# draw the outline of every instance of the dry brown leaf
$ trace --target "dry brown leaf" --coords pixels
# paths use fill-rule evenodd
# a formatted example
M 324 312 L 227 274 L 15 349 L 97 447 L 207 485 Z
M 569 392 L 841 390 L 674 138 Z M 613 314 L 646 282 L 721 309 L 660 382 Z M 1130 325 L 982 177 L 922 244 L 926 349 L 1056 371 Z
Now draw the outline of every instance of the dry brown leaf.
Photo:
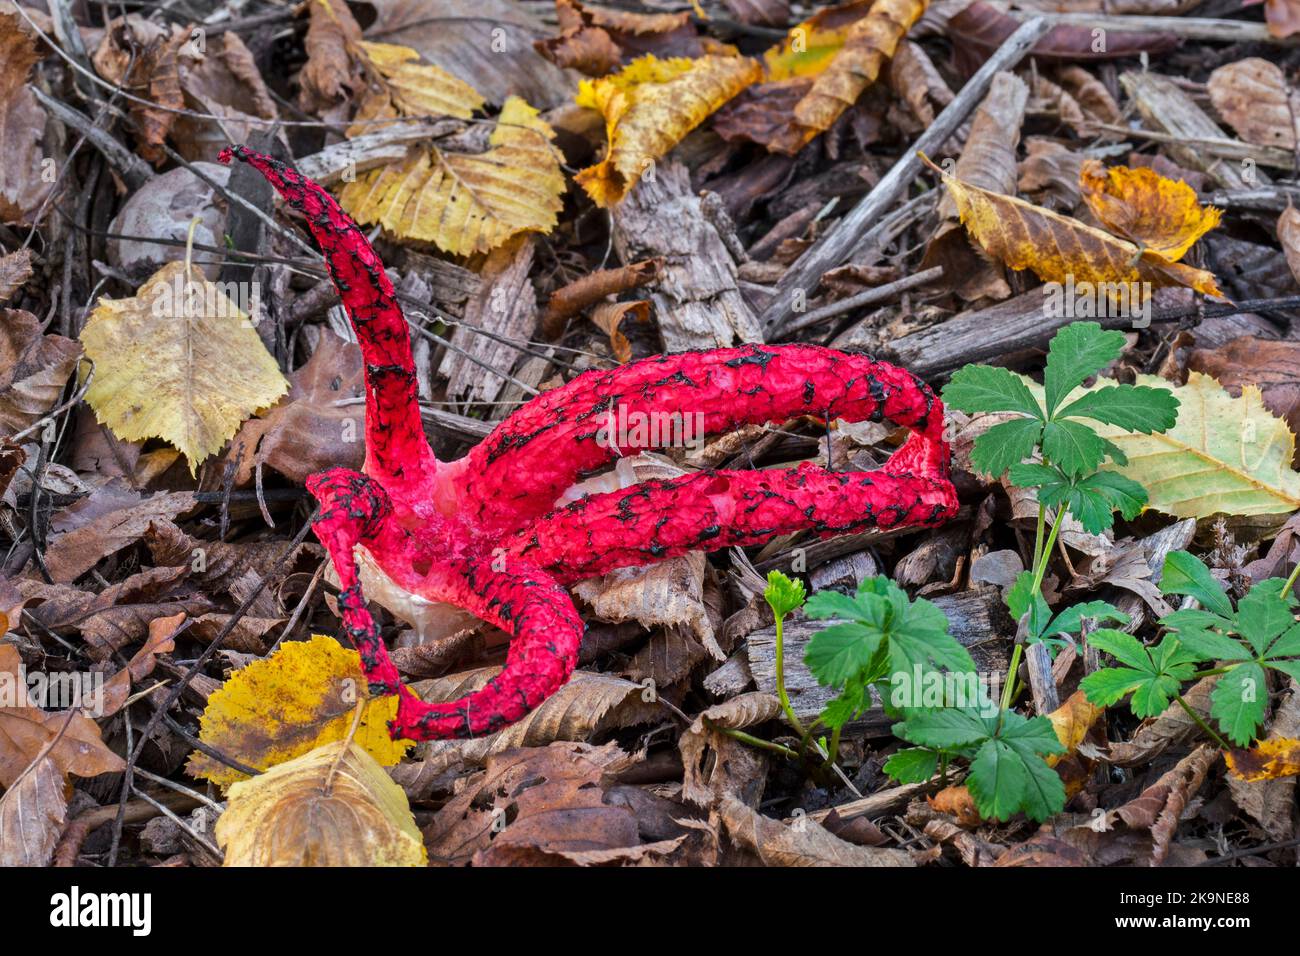
M 1300 284 L 1300 211 L 1290 205 L 1280 214 L 1276 227 L 1276 233 L 1292 275 Z
M 310 475 L 330 467 L 362 468 L 364 458 L 364 395 L 363 364 L 359 347 L 327 331 L 323 333 L 308 363 L 289 375 L 289 396 L 261 416 L 245 422 L 231 442 L 231 453 L 238 462 L 236 484 L 247 484 L 259 464 L 268 466 L 300 484 Z M 339 404 L 353 399 L 354 404 Z
M 169 158 L 162 148 L 185 105 L 180 79 L 179 57 L 183 46 L 192 43 L 190 30 L 175 23 L 169 31 L 137 16 L 131 15 L 111 22 L 92 58 L 96 69 L 104 79 L 122 86 L 135 97 L 128 105 L 136 127 L 138 153 L 153 164 L 160 165 Z
M 1235 803 L 1258 822 L 1271 839 L 1281 841 L 1290 839 L 1295 831 L 1293 812 L 1297 781 L 1294 774 L 1300 765 L 1300 746 L 1296 745 L 1295 738 L 1300 737 L 1300 685 L 1293 680 L 1285 697 L 1274 712 L 1270 725 L 1267 740 L 1271 748 L 1290 751 L 1292 774 L 1273 779 L 1267 775 L 1268 767 L 1259 768 L 1266 771 L 1265 778 L 1252 783 L 1239 779 L 1235 771 L 1242 768 L 1234 752 L 1225 756 L 1231 773 L 1225 778 Z M 1277 743 L 1289 739 L 1291 747 Z
M 703 580 L 706 561 L 702 552 L 691 552 L 686 555 L 645 567 L 621 569 L 576 583 L 573 592 L 591 606 L 596 617 L 612 623 L 636 621 L 646 627 L 678 627 L 689 630 L 720 660 L 725 658 L 714 637 L 703 596 Z M 648 470 L 642 469 L 639 473 L 644 476 Z
M 619 327 L 625 318 L 630 318 L 640 323 L 649 322 L 651 315 L 651 304 L 648 299 L 622 302 L 601 302 L 592 309 L 591 321 L 609 337 L 610 345 L 617 361 L 624 364 L 632 359 L 632 345 Z
M 1150 168 L 1106 167 L 1098 160 L 1086 160 L 1081 167 L 1080 182 L 1082 197 L 1098 220 L 1109 230 L 1134 242 L 1168 262 L 1177 262 L 1207 232 L 1219 224 L 1222 212 L 1216 208 L 1201 206 L 1193 189 L 1184 182 L 1167 179 Z
M 792 155 L 818 134 L 830 128 L 844 111 L 855 104 L 862 91 L 876 80 L 884 64 L 913 24 L 920 18 L 928 5 L 928 0 L 875 0 L 866 16 L 849 27 L 843 46 L 816 79 L 812 87 L 794 108 L 794 119 L 787 136 L 768 147 Z
M 141 500 L 135 505 L 111 511 L 51 539 L 46 555 L 46 563 L 51 577 L 55 583 L 70 583 L 91 569 L 102 559 L 140 541 L 152 522 L 161 519 L 173 519 L 196 508 L 197 502 L 192 492 L 170 492 L 155 494 Z
M 53 171 L 53 160 L 43 161 L 39 147 L 43 138 L 46 117 L 27 84 L 33 67 L 40 58 L 35 41 L 22 27 L 23 21 L 19 14 L 0 12 L 0 148 L 6 159 L 0 166 L 0 222 L 25 222 L 31 214 L 40 207 L 53 187 L 54 177 L 44 175 Z
M 1121 110 L 1105 85 L 1091 72 L 1077 65 L 1070 65 L 1059 69 L 1058 78 L 1061 85 L 1078 104 L 1088 118 L 1107 124 L 1119 124 L 1122 119 Z
M 1230 394 L 1239 395 L 1244 386 L 1258 386 L 1265 407 L 1275 415 L 1285 419 L 1292 432 L 1300 432 L 1300 343 L 1294 341 L 1240 336 L 1215 349 L 1194 349 L 1188 358 L 1187 369 L 1214 377 Z
M 28 429 L 46 415 L 58 402 L 81 353 L 81 347 L 73 340 L 55 334 L 41 335 L 39 319 L 23 310 L 0 309 L 0 434 L 10 435 Z
M 723 739 L 734 742 L 714 728 L 742 729 L 774 719 L 781 713 L 779 700 L 773 695 L 757 692 L 743 694 L 707 709 L 699 714 L 691 725 L 682 735 L 678 743 L 684 769 L 682 798 L 699 806 L 711 806 L 718 795 L 729 790 L 706 774 L 705 759 L 707 751 L 711 748 L 721 754 Z M 715 765 L 715 775 L 723 773 L 723 767 Z
M 144 645 L 134 654 L 125 667 L 107 681 L 104 686 L 104 706 L 102 716 L 107 717 L 117 713 L 127 701 L 133 685 L 143 680 L 154 670 L 158 654 L 169 653 L 175 649 L 174 635 L 187 616 L 183 612 L 169 617 L 156 618 L 149 623 L 148 637 Z
M 989 92 L 977 109 L 966 144 L 955 166 L 955 174 L 959 179 L 995 193 L 1015 195 L 1017 174 L 1016 155 L 1028 92 L 1024 82 L 1013 74 L 1005 71 L 994 75 Z M 938 215 L 944 220 L 931 238 L 921 268 L 944 267 L 943 283 L 968 301 L 989 298 L 1003 299 L 1011 292 L 999 268 L 993 265 L 971 244 L 958 221 L 958 210 L 951 196 L 946 193 L 940 200 Z
M 1213 106 L 1222 118 L 1233 127 L 1244 141 L 1257 145 L 1279 147 L 1289 151 L 1295 148 L 1300 117 L 1300 94 L 1292 90 L 1279 66 L 1262 58 L 1246 58 L 1217 68 L 1210 75 L 1207 86 Z
M 1153 865 L 1160 865 L 1168 854 L 1182 814 L 1188 803 L 1200 788 L 1210 768 L 1218 757 L 1218 750 L 1210 744 L 1202 744 L 1131 801 L 1110 812 L 1132 829 L 1150 829 L 1153 843 L 1151 861 Z
M 54 761 L 44 756 L 37 765 L 29 770 L 16 785 L 10 786 L 0 798 L 0 867 L 43 867 L 49 865 L 56 845 L 66 823 L 67 804 L 64 779 Z
M 1280 39 L 1289 37 L 1300 32 L 1300 4 L 1293 0 L 1264 0 L 1266 22 L 1270 35 Z
M 478 739 L 431 742 L 427 747 L 423 764 L 405 764 L 394 772 L 401 781 L 408 775 L 430 776 L 459 764 L 469 767 L 481 766 L 488 757 L 514 747 L 540 747 L 556 741 L 586 741 L 602 729 L 629 725 L 644 719 L 646 714 L 662 714 L 662 705 L 654 703 L 654 689 L 607 674 L 579 670 L 550 697 L 519 721 L 499 732 Z M 500 671 L 492 666 L 411 685 L 423 700 L 433 702 L 453 700 L 478 689 Z
M 1084 691 L 1078 690 L 1056 709 L 1046 715 L 1062 745 L 1066 748 L 1066 753 L 1048 756 L 1045 760 L 1049 767 L 1054 767 L 1065 758 L 1077 751 L 1087 734 L 1104 712 L 1104 708 L 1099 708 L 1088 701 Z
M 963 224 L 984 249 L 1015 270 L 1031 269 L 1044 281 L 1064 283 L 1071 279 L 1077 288 L 1082 283 L 1148 283 L 1150 288 L 1184 286 L 1222 298 L 1213 274 L 1178 263 L 1170 263 L 1153 253 L 1081 222 L 1012 197 L 1000 195 L 963 182 L 931 164 L 955 199 Z
M 258 69 L 254 56 L 234 31 L 207 38 L 204 49 L 200 51 L 191 44 L 182 45 L 179 59 L 180 83 L 188 108 L 200 114 L 219 118 L 220 122 L 179 115 L 172 130 L 172 138 L 180 154 L 192 162 L 211 161 L 225 145 L 235 142 L 245 142 L 270 125 L 256 120 L 275 120 L 278 116 L 277 107 Z
M 1079 172 L 1085 156 L 1060 143 L 1040 137 L 1030 137 L 1025 140 L 1026 157 L 1019 165 L 1018 191 L 1035 198 L 1040 205 L 1068 213 L 1073 211 L 1080 203 Z
M 910 867 L 915 865 L 909 855 L 902 850 L 858 846 L 849 843 L 833 835 L 820 824 L 805 815 L 788 824 L 764 816 L 730 795 L 724 795 L 719 802 L 718 811 L 729 836 L 736 844 L 755 853 L 766 866 Z
M 1225 754 L 1225 759 L 1231 773 L 1242 781 L 1253 783 L 1276 780 L 1300 774 L 1300 740 L 1278 737 L 1258 742 L 1255 746 L 1249 749 L 1232 749 Z
M 616 75 L 583 82 L 577 98 L 578 105 L 598 110 L 605 119 L 608 144 L 606 159 L 577 173 L 575 179 L 599 206 L 615 206 L 649 169 L 689 133 L 731 98 L 762 75 L 758 63 L 745 57 L 710 56 L 693 60 L 682 58 L 659 60 L 652 56 L 640 57 Z
M 553 292 L 541 317 L 541 331 L 548 338 L 557 338 L 563 330 L 563 321 L 611 296 L 658 281 L 664 265 L 663 257 L 659 257 L 630 263 L 615 269 L 601 269 L 578 278 Z
M 309 24 L 304 43 L 307 59 L 298 77 L 300 87 L 299 102 L 303 109 L 312 113 L 319 113 L 336 106 L 361 85 L 362 75 L 360 65 L 350 53 L 361 41 L 361 29 L 343 0 L 311 0 L 309 8 Z
M 6 302 L 21 290 L 32 274 L 32 264 L 30 251 L 26 249 L 21 249 L 0 257 L 0 303 Z
M 216 840 L 225 853 L 224 866 L 424 866 L 428 858 L 404 793 L 368 753 L 351 741 L 341 740 L 321 746 L 253 778 L 236 783 L 229 792 L 227 807 L 216 823 Z
M 0 786 L 11 787 L 20 775 L 47 746 L 52 746 L 45 757 L 54 764 L 61 775 L 72 774 L 85 777 L 124 770 L 125 762 L 105 746 L 96 723 L 77 711 L 47 711 L 32 705 L 24 666 L 16 648 L 11 645 L 0 645 L 0 722 Z

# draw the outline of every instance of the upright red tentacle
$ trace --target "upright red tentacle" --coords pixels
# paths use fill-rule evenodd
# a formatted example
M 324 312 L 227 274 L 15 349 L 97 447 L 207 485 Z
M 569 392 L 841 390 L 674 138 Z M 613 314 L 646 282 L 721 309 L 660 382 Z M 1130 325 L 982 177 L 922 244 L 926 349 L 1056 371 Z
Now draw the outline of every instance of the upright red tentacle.
M 366 365 L 367 389 L 366 422 L 367 473 L 388 481 L 418 481 L 430 475 L 436 464 L 422 428 L 418 404 L 417 382 L 408 328 L 382 263 L 358 226 L 323 188 L 275 158 L 235 145 L 221 151 L 220 161 L 227 164 L 235 157 L 252 166 L 265 176 L 290 206 L 300 211 L 326 258 L 330 274 L 351 319 Z
M 608 425 L 651 416 L 715 435 L 749 423 L 779 423 L 800 415 L 856 421 L 888 419 L 918 432 L 905 458 L 910 462 L 929 461 L 931 477 L 947 479 L 947 450 L 942 440 L 943 406 L 927 385 L 905 370 L 869 358 L 811 345 L 749 345 L 736 348 L 674 354 L 645 359 L 613 370 L 587 372 L 562 387 L 546 392 L 510 416 L 455 466 L 459 471 L 464 510 L 485 529 L 498 531 L 523 527 L 551 510 L 557 497 L 578 479 L 600 468 L 614 457 L 654 446 L 634 434 L 610 436 Z

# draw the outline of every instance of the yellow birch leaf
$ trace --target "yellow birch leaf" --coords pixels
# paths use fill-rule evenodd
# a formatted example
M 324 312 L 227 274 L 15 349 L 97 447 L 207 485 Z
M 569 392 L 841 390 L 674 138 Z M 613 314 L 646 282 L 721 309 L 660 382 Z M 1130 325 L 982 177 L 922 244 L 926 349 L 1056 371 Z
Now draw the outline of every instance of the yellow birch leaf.
M 963 225 L 984 250 L 1014 270 L 1030 269 L 1046 282 L 1124 285 L 1141 290 L 1144 302 L 1146 290 L 1172 286 L 1186 286 L 1208 295 L 1225 298 L 1211 272 L 1169 261 L 1126 240 L 1017 198 L 985 190 L 958 179 L 926 160 L 938 172 L 956 205 Z
M 1221 211 L 1214 207 L 1200 205 L 1195 191 L 1185 181 L 1168 179 L 1149 168 L 1105 167 L 1099 160 L 1085 160 L 1080 171 L 1081 195 L 1099 221 L 1112 232 L 1141 245 L 1147 250 L 1169 262 L 1176 262 L 1206 233 L 1220 223 Z
M 1066 753 L 1046 756 L 1045 761 L 1049 767 L 1055 767 L 1061 760 L 1075 752 L 1091 728 L 1103 713 L 1104 709 L 1096 706 L 1087 700 L 1084 691 L 1078 690 L 1055 710 L 1046 715 L 1051 723 L 1062 746 L 1066 748 Z
M 248 417 L 274 403 L 288 391 L 288 384 L 245 313 L 225 295 L 227 284 L 210 284 L 195 267 L 187 277 L 184 262 L 172 262 L 162 268 L 141 287 L 133 299 L 101 299 L 80 336 L 87 357 L 95 363 L 94 379 L 85 397 L 100 423 L 106 424 L 117 437 L 131 442 L 159 436 L 186 454 L 193 475 L 198 464 L 221 449 Z
M 368 695 L 368 684 L 361 669 L 359 654 L 329 637 L 315 636 L 311 641 L 285 643 L 273 656 L 247 664 L 210 697 L 200 723 L 200 740 L 248 766 L 262 770 L 284 763 L 324 744 L 344 739 L 350 729 L 358 696 Z M 387 767 L 397 763 L 411 742 L 391 740 L 386 723 L 396 715 L 397 696 L 374 697 L 366 701 L 354 743 Z M 187 772 L 226 788 L 248 776 L 200 752 L 193 753 L 188 761 Z
M 430 242 L 456 256 L 489 251 L 520 231 L 551 232 L 557 221 L 566 184 L 553 145 L 553 129 L 521 98 L 512 96 L 506 100 L 486 152 L 479 154 L 457 154 L 424 147 L 412 150 L 403 162 L 375 170 L 344 186 L 338 195 L 340 205 L 361 224 L 379 224 L 399 238 Z
M 666 155 L 682 139 L 731 98 L 761 77 L 763 71 L 756 61 L 744 57 L 706 56 L 694 60 L 677 58 L 661 61 L 649 54 L 632 62 L 620 74 L 582 82 L 576 102 L 581 106 L 600 110 L 605 120 L 609 146 L 605 160 L 578 173 L 575 178 L 597 205 L 607 208 L 617 204 L 638 181 L 652 163 Z
M 435 65 L 419 63 L 420 54 L 415 50 L 401 45 L 361 41 L 359 45 L 369 62 L 382 77 L 389 96 L 400 116 L 446 116 L 467 119 L 484 105 L 484 99 L 473 87 Z
M 339 741 L 322 745 L 257 777 L 236 783 L 229 791 L 227 807 L 216 823 L 215 836 L 225 855 L 224 866 L 340 867 L 345 866 L 426 866 L 427 858 L 422 837 L 414 821 L 406 795 L 371 756 L 354 742 Z

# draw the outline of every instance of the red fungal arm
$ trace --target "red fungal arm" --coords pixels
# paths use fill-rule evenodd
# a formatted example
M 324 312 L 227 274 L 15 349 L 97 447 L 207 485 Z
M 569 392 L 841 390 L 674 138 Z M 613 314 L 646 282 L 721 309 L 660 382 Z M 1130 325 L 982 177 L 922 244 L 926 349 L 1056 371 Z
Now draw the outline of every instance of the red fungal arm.
M 810 345 L 751 346 L 674 354 L 645 359 L 610 371 L 588 371 L 562 387 L 546 392 L 510 416 L 467 456 L 462 509 L 485 528 L 497 531 L 521 527 L 549 512 L 558 496 L 577 480 L 607 464 L 617 454 L 635 454 L 649 444 L 621 441 L 616 451 L 600 434 L 609 414 L 633 420 L 638 416 L 687 416 L 692 423 L 702 414 L 703 431 L 711 436 L 750 423 L 780 423 L 800 415 L 855 421 L 888 419 L 916 430 L 921 438 L 908 453 L 908 462 L 928 462 L 929 477 L 947 480 L 947 450 L 942 440 L 943 406 L 930 389 L 908 371 L 866 357 Z
M 354 552 L 358 544 L 382 549 L 393 530 L 386 525 L 391 509 L 387 495 L 375 480 L 345 469 L 335 469 L 308 478 L 308 488 L 322 506 L 313 528 L 331 557 L 340 581 L 339 604 L 345 628 L 358 651 L 372 693 L 400 696 L 396 718 L 388 724 L 393 736 L 416 740 L 463 738 L 494 732 L 517 720 L 550 696 L 571 676 L 584 627 L 568 593 L 550 577 L 514 561 L 507 570 L 495 570 L 491 560 L 450 562 L 446 567 L 448 586 L 442 597 L 513 634 L 504 669 L 483 688 L 458 700 L 434 704 L 424 703 L 403 685 L 362 594 Z
M 885 471 L 837 473 L 806 463 L 795 469 L 702 472 L 667 480 L 646 481 L 623 490 L 579 498 L 515 535 L 509 546 L 512 553 L 551 572 L 566 583 L 621 567 L 647 564 L 693 551 L 764 543 L 776 535 L 812 529 L 824 537 L 898 525 L 931 525 L 951 517 L 958 510 L 955 489 L 947 479 L 893 475 Z
M 417 383 L 408 328 L 382 262 L 358 227 L 323 188 L 275 158 L 235 145 L 222 150 L 219 161 L 228 164 L 234 157 L 254 167 L 270 182 L 290 206 L 300 211 L 326 258 L 330 274 L 351 319 L 366 365 L 367 389 L 366 418 L 367 473 L 389 480 L 418 482 L 437 467 L 422 428 L 417 399 Z
M 495 732 L 525 716 L 566 682 L 575 668 L 584 625 L 567 591 L 548 575 L 517 562 L 510 562 L 504 571 L 493 567 L 494 558 L 476 562 L 451 564 L 460 587 L 445 597 L 453 603 L 513 634 L 504 669 L 483 688 L 459 700 L 432 704 L 423 702 L 403 687 L 395 721 L 389 722 L 393 735 L 418 740 L 472 737 Z

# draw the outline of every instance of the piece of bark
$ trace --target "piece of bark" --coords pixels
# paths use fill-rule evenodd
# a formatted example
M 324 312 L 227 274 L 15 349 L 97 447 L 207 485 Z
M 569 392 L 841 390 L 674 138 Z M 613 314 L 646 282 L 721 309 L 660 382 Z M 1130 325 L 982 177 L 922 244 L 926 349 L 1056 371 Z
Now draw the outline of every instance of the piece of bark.
M 1008 661 L 1005 642 L 1015 633 L 998 588 L 981 588 L 931 599 L 948 617 L 950 634 L 972 653 L 979 673 L 1004 674 Z M 794 712 L 802 720 L 812 720 L 838 694 L 834 689 L 820 685 L 803 662 L 806 645 L 814 635 L 835 623 L 829 620 L 809 620 L 792 614 L 784 622 L 785 683 Z M 761 692 L 775 693 L 775 626 L 753 631 L 748 637 L 748 657 L 755 684 Z M 893 722 L 877 704 L 849 726 L 872 735 L 887 733 Z
M 534 257 L 534 240 L 530 235 L 491 252 L 483 269 L 483 284 L 476 296 L 467 303 L 463 321 L 452 334 L 451 341 L 460 351 L 447 350 L 438 372 L 448 378 L 447 395 L 452 399 L 470 404 L 494 401 L 519 357 L 519 349 L 499 339 L 526 341 L 533 337 L 537 321 L 537 306 L 535 292 L 528 276 Z M 491 332 L 492 336 L 475 333 L 476 328 Z
M 1175 137 L 1180 141 L 1213 140 L 1232 140 L 1230 136 L 1220 127 L 1182 90 L 1168 77 L 1155 73 L 1131 71 L 1121 75 L 1121 83 L 1148 126 Z M 1240 162 L 1231 162 L 1211 155 L 1193 144 L 1183 145 L 1176 141 L 1168 143 L 1168 152 L 1179 165 L 1209 173 L 1225 189 L 1239 189 L 1268 182 L 1261 171 L 1254 170 L 1254 182 L 1249 181 Z
M 645 177 L 613 211 L 614 245 L 625 264 L 660 257 L 665 262 L 658 280 L 647 288 L 666 352 L 730 346 L 737 343 L 763 341 L 757 319 L 737 286 L 735 262 L 714 226 L 704 217 L 699 198 L 691 191 L 688 171 L 681 164 L 670 161 L 658 164 L 653 178 Z

